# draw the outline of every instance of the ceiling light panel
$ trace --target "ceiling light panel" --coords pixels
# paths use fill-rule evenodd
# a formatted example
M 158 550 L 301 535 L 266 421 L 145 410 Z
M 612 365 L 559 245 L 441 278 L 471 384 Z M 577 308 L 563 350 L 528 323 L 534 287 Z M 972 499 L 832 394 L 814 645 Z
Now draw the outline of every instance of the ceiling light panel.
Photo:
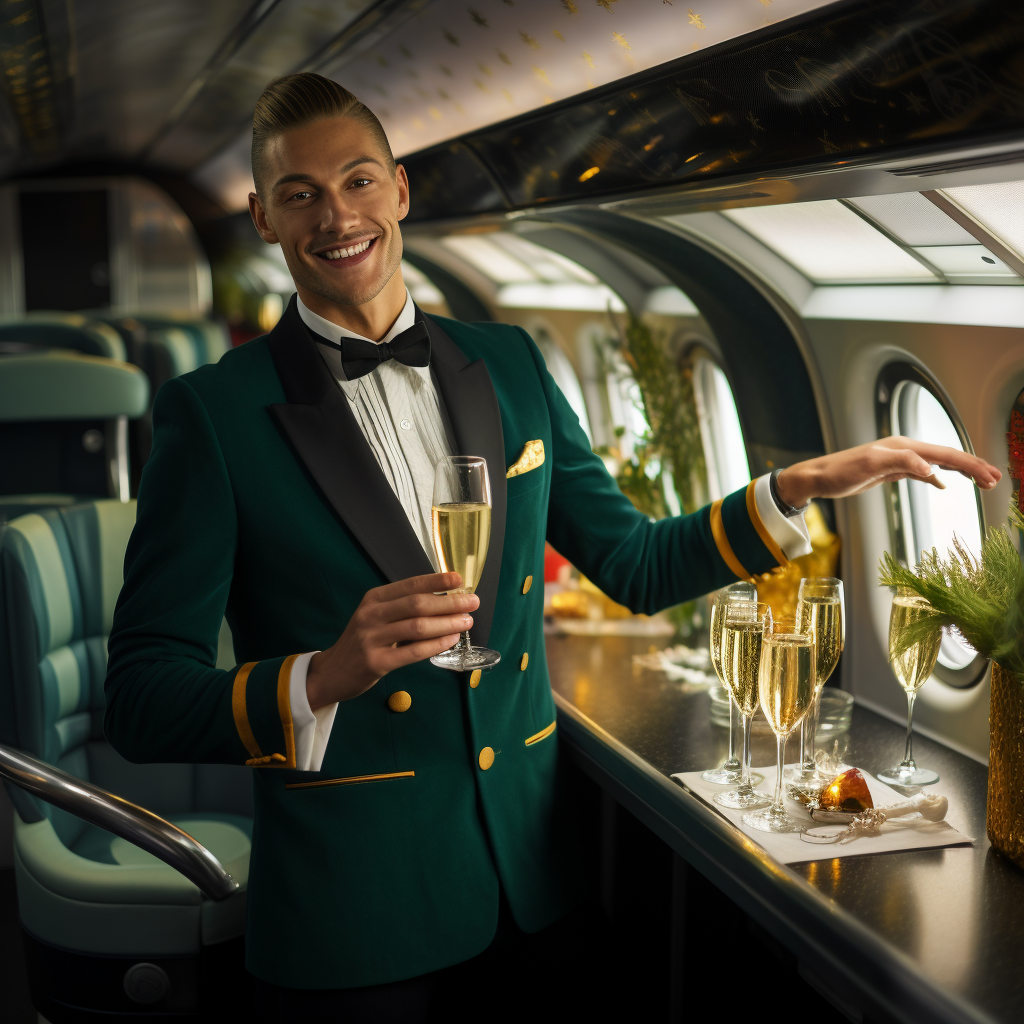
M 963 278 L 969 278 L 973 282 L 984 280 L 1004 280 L 1017 282 L 1021 280 L 1013 270 L 984 246 L 979 244 L 966 245 L 920 246 L 914 250 L 952 281 Z
M 486 237 L 459 235 L 443 239 L 443 244 L 459 257 L 498 284 L 508 284 L 537 281 L 538 279 L 528 265 L 515 257 Z
M 1005 243 L 1019 255 L 1024 257 L 1024 180 L 986 185 L 967 186 L 942 190 L 944 194 L 999 239 Z
M 562 255 L 519 236 L 505 232 L 497 232 L 487 238 L 529 266 L 536 275 L 543 280 L 555 283 L 564 282 L 569 283 L 576 282 L 590 284 L 598 283 L 597 277 L 573 261 Z
M 785 205 L 757 207 L 724 211 L 725 215 L 784 258 L 814 282 L 825 284 L 856 283 L 899 283 L 937 281 L 937 277 L 916 259 L 851 210 L 834 200 Z
M 855 198 L 848 200 L 892 235 L 911 246 L 973 245 L 976 239 L 924 196 L 916 191 L 895 194 Z

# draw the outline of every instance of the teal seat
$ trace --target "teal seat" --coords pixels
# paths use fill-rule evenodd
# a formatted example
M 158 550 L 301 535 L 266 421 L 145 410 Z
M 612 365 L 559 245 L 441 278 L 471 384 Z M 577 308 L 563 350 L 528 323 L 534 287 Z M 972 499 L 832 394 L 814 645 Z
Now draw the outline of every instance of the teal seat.
M 143 416 L 149 405 L 149 387 L 144 372 L 126 363 L 67 350 L 48 350 L 0 357 L 0 522 L 42 507 L 104 497 L 129 498 L 128 420 Z
M 120 333 L 106 323 L 80 314 L 55 311 L 27 313 L 20 317 L 0 322 L 0 354 L 15 354 L 48 349 L 64 349 L 121 361 L 126 360 L 126 348 Z
M 15 807 L 15 875 L 31 979 L 68 975 L 67 957 L 77 957 L 87 968 L 94 958 L 104 958 L 107 979 L 111 958 L 122 958 L 126 970 L 139 961 L 159 963 L 168 958 L 197 958 L 243 935 L 252 819 L 251 775 L 241 766 L 131 765 L 111 748 L 102 735 L 107 636 L 120 587 L 125 549 L 135 518 L 135 503 L 104 500 L 25 515 L 8 523 L 0 541 L 0 740 L 160 815 L 208 847 L 242 888 L 221 903 L 205 899 L 195 885 L 150 854 L 19 789 L 8 787 Z M 140 1012 L 144 1009 L 126 1001 L 121 972 L 111 990 L 62 995 L 58 1002 L 97 1012 Z M 33 984 L 35 1005 L 54 1024 L 60 1024 L 61 1011 Z
M 192 346 L 197 366 L 217 362 L 230 347 L 230 342 L 223 328 L 215 322 L 207 319 L 184 316 L 145 314 L 136 314 L 134 318 L 140 322 L 151 331 L 176 330 L 183 332 L 188 338 Z

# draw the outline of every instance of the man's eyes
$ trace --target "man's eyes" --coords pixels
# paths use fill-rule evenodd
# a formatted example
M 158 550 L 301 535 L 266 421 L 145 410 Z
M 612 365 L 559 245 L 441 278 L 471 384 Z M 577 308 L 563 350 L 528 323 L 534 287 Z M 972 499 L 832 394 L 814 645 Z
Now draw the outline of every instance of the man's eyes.
M 361 188 L 367 185 L 372 184 L 372 180 L 367 178 L 356 178 L 351 182 L 352 186 Z
M 303 190 L 293 194 L 289 199 L 296 200 L 303 200 L 312 196 L 314 194 L 310 191 Z

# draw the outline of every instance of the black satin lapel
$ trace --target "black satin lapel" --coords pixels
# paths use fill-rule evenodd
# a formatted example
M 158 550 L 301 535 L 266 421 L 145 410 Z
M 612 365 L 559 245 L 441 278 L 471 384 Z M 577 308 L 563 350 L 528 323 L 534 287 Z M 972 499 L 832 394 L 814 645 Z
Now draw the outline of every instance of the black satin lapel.
M 288 402 L 269 406 L 299 457 L 320 488 L 324 496 L 390 582 L 434 571 L 401 505 L 384 476 L 343 395 L 297 314 L 294 297 L 286 312 L 269 337 L 269 347 Z
M 471 634 L 474 644 L 486 646 L 492 624 L 500 574 L 506 521 L 506 473 L 503 433 L 499 405 L 486 365 L 482 359 L 471 362 L 432 318 L 424 316 L 431 338 L 431 365 L 453 432 L 458 454 L 483 456 L 487 461 L 492 503 L 491 534 L 484 570 L 476 592 L 481 606 L 473 613 L 474 625 Z

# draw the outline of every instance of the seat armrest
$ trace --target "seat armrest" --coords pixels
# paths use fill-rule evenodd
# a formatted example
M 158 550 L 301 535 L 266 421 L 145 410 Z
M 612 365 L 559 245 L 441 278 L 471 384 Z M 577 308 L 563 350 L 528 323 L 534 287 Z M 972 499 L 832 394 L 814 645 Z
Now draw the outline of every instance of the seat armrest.
M 22 752 L 0 744 L 0 777 L 46 801 L 143 849 L 173 868 L 194 884 L 211 900 L 224 900 L 236 892 L 240 887 L 213 854 L 184 831 L 147 810 Z

